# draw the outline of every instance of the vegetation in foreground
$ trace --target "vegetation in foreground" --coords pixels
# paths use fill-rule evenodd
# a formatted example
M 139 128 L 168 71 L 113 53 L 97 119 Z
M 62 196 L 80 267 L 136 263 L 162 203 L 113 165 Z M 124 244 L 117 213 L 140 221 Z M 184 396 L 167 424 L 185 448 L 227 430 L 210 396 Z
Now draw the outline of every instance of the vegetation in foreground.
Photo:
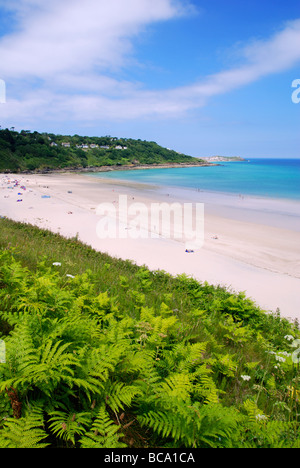
M 101 254 L 73 239 L 67 239 L 32 226 L 0 219 L 0 338 L 6 347 L 0 366 L 0 447 L 17 448 L 30 447 L 105 448 L 132 447 L 271 448 L 300 448 L 299 419 L 300 375 L 296 348 L 291 347 L 299 336 L 298 325 L 280 317 L 279 313 L 267 314 L 242 294 L 200 283 L 183 275 L 174 278 L 162 271 L 151 272 L 145 268 Z

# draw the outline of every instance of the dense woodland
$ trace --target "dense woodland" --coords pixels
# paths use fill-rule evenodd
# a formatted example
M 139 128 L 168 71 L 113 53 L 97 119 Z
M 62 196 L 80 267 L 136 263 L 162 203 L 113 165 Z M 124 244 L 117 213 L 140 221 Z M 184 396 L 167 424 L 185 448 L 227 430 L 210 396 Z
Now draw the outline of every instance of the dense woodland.
M 50 133 L 41 133 L 24 130 L 20 132 L 7 129 L 0 131 L 0 171 L 24 171 L 47 170 L 71 168 L 81 168 L 107 166 L 124 166 L 133 165 L 177 163 L 196 164 L 203 161 L 160 146 L 154 142 L 105 136 L 101 137 L 91 137 L 75 135 L 71 136 L 57 135 Z

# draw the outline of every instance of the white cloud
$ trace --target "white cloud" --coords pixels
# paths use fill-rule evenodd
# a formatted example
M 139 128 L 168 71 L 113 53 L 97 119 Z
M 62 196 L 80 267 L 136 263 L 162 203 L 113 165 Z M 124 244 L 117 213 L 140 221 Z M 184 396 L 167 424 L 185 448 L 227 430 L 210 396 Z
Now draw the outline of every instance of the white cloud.
M 2 74 L 8 78 L 16 75 L 20 77 L 31 76 L 48 79 L 60 73 L 76 73 L 94 69 L 105 70 L 118 67 L 123 64 L 132 47 L 132 38 L 140 32 L 148 24 L 155 22 L 169 19 L 180 14 L 181 10 L 170 0 L 85 0 L 84 4 L 81 0 L 52 0 L 48 2 L 41 0 L 23 0 L 17 3 L 19 9 L 22 13 L 22 26 L 20 30 L 0 41 L 0 50 L 2 66 Z
M 116 76 L 118 71 L 129 66 L 134 56 L 134 40 L 149 25 L 157 21 L 166 21 L 190 12 L 190 3 L 177 0 L 88 0 L 84 2 L 77 0 L 52 0 L 48 2 L 41 0 L 18 0 L 9 3 L 9 8 L 14 9 L 19 21 L 18 29 L 0 40 L 1 76 L 9 83 L 14 83 L 14 98 L 8 95 L 5 107 L 5 118 L 38 121 L 39 119 L 91 121 L 106 119 L 134 119 L 154 116 L 173 117 L 206 104 L 208 99 L 246 85 L 271 74 L 278 73 L 288 69 L 300 62 L 300 20 L 290 21 L 276 34 L 267 40 L 253 42 L 241 51 L 242 63 L 234 68 L 222 71 L 190 85 L 167 90 L 146 90 L 142 83 L 133 83 L 111 77 L 111 71 Z
M 268 40 L 252 43 L 241 51 L 243 62 L 240 66 L 227 70 L 221 71 L 206 78 L 203 82 L 197 83 L 191 86 L 181 88 L 177 93 L 194 98 L 207 98 L 216 95 L 225 93 L 232 90 L 246 85 L 271 74 L 279 73 L 289 69 L 300 63 L 300 50 L 299 46 L 300 40 L 300 19 L 287 23 L 283 29 Z

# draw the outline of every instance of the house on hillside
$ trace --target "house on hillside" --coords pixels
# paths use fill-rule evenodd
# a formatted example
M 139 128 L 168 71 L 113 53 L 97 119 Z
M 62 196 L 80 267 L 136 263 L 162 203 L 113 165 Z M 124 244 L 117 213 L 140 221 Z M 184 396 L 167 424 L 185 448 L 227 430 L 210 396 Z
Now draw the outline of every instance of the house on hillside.
M 70 147 L 70 143 L 68 142 L 62 142 L 61 144 L 62 146 L 68 148 L 66 147 Z

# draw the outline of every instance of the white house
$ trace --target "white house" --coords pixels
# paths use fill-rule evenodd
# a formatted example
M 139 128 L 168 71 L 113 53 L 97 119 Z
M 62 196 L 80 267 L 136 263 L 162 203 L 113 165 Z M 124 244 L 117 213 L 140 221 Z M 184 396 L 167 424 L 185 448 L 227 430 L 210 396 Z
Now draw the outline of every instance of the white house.
M 115 149 L 120 150 L 125 150 L 128 148 L 125 146 L 123 147 L 119 145 L 118 144 L 115 148 Z

